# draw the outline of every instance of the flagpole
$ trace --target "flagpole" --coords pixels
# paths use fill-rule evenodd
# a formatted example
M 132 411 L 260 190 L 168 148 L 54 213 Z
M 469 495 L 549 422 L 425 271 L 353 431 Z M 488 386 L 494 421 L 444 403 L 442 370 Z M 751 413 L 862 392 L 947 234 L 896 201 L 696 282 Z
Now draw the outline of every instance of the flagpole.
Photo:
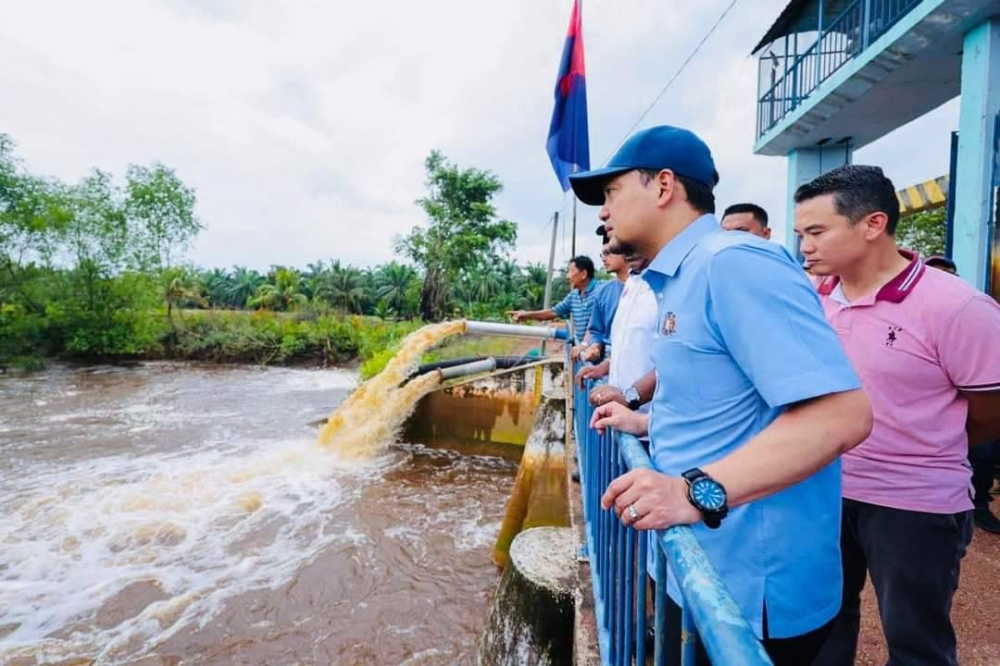
M 547 310 L 551 308 L 552 285 L 554 269 L 554 261 L 559 215 L 558 211 L 554 213 L 552 234 L 548 264 L 547 278 L 544 295 L 543 309 Z
M 552 286 L 554 270 L 554 260 L 557 236 L 557 231 L 559 216 L 559 211 L 553 213 L 553 225 L 548 265 L 547 277 L 544 294 L 543 305 L 543 310 L 549 310 L 551 307 L 552 293 Z M 543 357 L 546 353 L 546 342 L 543 340 L 541 344 L 541 351 Z
M 575 258 L 576 254 L 575 246 L 576 236 L 577 210 L 577 200 L 575 195 L 573 196 L 572 219 L 571 242 L 571 256 Z
M 575 257 L 576 255 L 575 247 L 576 235 L 577 211 L 577 198 L 574 191 L 573 195 L 572 228 L 571 256 Z M 578 17 L 581 28 L 581 33 L 579 37 L 582 41 L 582 26 L 583 0 L 577 0 L 578 4 L 577 5 Z M 579 169 L 575 163 L 573 168 L 574 173 Z

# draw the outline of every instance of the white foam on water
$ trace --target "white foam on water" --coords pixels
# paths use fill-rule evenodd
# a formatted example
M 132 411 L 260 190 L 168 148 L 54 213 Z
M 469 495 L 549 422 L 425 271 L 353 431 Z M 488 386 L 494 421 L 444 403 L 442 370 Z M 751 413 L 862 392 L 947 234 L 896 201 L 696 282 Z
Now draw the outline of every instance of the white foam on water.
M 98 663 L 116 663 L 148 651 L 185 626 L 204 626 L 231 596 L 252 590 L 278 587 L 332 543 L 357 543 L 367 537 L 349 526 L 329 523 L 329 512 L 361 491 L 361 483 L 343 483 L 349 476 L 377 474 L 389 461 L 346 462 L 306 441 L 276 443 L 254 450 L 243 444 L 216 447 L 209 443 L 168 454 L 124 455 L 86 460 L 72 466 L 37 463 L 6 483 L 0 507 L 0 627 L 16 627 L 0 639 L 0 662 L 23 654 L 46 660 L 78 655 L 98 658 Z M 102 628 L 95 620 L 100 609 L 129 585 L 152 586 L 162 598 L 129 619 Z

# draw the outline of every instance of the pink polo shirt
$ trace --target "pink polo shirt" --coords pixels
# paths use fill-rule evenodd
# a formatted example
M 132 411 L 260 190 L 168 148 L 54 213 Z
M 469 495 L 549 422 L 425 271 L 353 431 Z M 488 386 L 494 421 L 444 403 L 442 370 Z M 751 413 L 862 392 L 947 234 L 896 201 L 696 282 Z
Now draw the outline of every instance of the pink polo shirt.
M 968 404 L 959 391 L 1000 391 L 1000 305 L 953 275 L 926 267 L 916 255 L 901 251 L 910 261 L 909 267 L 876 292 L 848 303 L 836 276 L 819 281 L 818 289 L 828 320 L 837 332 L 874 408 L 874 427 L 868 439 L 843 456 L 843 497 L 891 508 L 936 513 L 955 513 L 972 509 L 966 426 Z

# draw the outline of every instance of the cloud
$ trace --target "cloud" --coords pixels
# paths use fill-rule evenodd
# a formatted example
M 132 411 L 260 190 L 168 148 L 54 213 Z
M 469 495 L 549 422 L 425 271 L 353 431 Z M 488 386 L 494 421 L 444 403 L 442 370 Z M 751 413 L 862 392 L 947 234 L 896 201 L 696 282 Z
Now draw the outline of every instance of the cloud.
M 414 201 L 424 193 L 423 158 L 436 147 L 460 165 L 492 169 L 506 185 L 498 203 L 501 215 L 520 224 L 520 260 L 547 261 L 549 234 L 545 226 L 556 209 L 568 223 L 570 199 L 560 191 L 544 150 L 556 72 L 569 15 L 569 0 L 520 0 L 501 3 L 461 0 L 380 3 L 256 0 L 96 0 L 87 4 L 37 0 L 8 7 L 0 29 L 0 87 L 4 92 L 0 130 L 12 135 L 32 169 L 74 181 L 95 165 L 121 175 L 128 163 L 165 162 L 198 191 L 200 215 L 209 228 L 199 237 L 191 258 L 206 266 L 290 264 L 300 266 L 323 257 L 369 266 L 392 258 L 392 238 L 423 222 Z M 753 156 L 757 64 L 746 55 L 783 7 L 783 0 L 740 3 L 640 126 L 666 122 L 692 127 L 710 142 L 723 177 L 718 193 L 720 204 L 752 199 L 773 212 L 779 237 L 784 222 L 785 160 Z M 606 159 L 729 2 L 722 0 L 665 4 L 659 0 L 634 0 L 626 3 L 588 1 L 584 14 L 592 154 L 595 165 Z M 860 153 L 910 179 L 913 143 L 928 165 L 921 178 L 942 174 L 947 167 L 947 134 L 956 112 L 946 108 L 917 123 L 925 136 L 939 136 L 945 152 L 906 133 Z M 582 206 L 578 211 L 579 249 L 596 255 L 596 211 Z M 558 262 L 568 259 L 570 245 L 559 233 Z

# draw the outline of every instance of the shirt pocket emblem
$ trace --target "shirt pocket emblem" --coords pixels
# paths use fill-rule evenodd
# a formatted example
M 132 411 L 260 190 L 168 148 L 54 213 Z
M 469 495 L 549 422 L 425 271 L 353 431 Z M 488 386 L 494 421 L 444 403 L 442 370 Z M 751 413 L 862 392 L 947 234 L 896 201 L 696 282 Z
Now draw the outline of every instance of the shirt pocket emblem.
M 665 336 L 673 336 L 676 332 L 676 316 L 674 312 L 670 311 L 665 315 L 662 328 L 662 334 Z

